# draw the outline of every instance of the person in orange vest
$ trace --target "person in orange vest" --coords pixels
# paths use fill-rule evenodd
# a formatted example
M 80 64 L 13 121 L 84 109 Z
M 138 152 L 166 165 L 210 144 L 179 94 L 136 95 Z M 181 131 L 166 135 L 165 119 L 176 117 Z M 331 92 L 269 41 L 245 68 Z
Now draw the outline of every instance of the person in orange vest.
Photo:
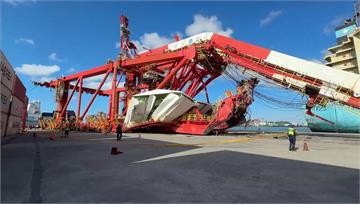
M 296 151 L 295 145 L 296 143 L 296 131 L 293 125 L 292 125 L 290 126 L 289 126 L 287 134 L 288 134 L 289 142 L 290 143 L 289 146 L 289 151 Z

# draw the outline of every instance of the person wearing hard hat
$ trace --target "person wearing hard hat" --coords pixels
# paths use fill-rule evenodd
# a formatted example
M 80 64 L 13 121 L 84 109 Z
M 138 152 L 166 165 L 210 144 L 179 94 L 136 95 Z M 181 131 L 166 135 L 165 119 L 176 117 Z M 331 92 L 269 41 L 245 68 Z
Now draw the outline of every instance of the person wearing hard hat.
M 289 142 L 290 143 L 289 146 L 289 151 L 296 151 L 295 145 L 296 141 L 296 131 L 293 125 L 292 125 L 290 126 L 289 126 L 287 134 L 288 134 Z

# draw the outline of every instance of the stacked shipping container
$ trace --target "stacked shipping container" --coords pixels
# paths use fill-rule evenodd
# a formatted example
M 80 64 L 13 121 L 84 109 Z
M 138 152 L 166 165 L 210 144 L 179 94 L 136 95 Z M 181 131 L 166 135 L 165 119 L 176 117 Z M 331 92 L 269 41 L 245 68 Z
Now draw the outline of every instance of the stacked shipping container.
M 26 113 L 26 109 L 28 101 L 26 94 L 26 89 L 8 61 L 2 51 L 0 51 L 1 62 L 1 85 L 0 89 L 1 95 L 1 137 L 18 133 L 24 128 L 25 123 L 27 114 Z

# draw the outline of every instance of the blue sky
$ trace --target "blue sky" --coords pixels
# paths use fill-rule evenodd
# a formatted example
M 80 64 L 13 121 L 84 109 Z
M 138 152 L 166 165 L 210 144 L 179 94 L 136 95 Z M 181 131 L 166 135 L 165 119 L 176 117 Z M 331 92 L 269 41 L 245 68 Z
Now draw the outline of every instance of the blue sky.
M 116 44 L 119 40 L 119 15 L 126 14 L 130 20 L 131 38 L 137 43 L 150 49 L 172 41 L 172 36 L 177 32 L 183 37 L 203 31 L 222 32 L 234 38 L 305 59 L 316 61 L 321 60 L 326 48 L 335 44 L 334 27 L 342 22 L 344 18 L 350 18 L 353 13 L 352 1 L 342 2 L 191 2 L 118 2 L 114 1 L 106 2 L 63 2 L 7 0 L 1 2 L 1 48 L 27 88 L 30 100 L 41 99 L 42 111 L 51 111 L 55 108 L 54 91 L 45 88 L 35 87 L 31 84 L 31 80 L 45 80 L 95 67 L 104 64 L 108 58 L 114 59 L 119 51 Z M 303 110 L 280 110 L 276 108 L 270 108 L 259 100 L 255 100 L 250 109 L 252 118 L 264 118 L 270 120 L 287 120 L 295 122 L 304 121 Z M 224 90 L 235 88 L 230 81 L 220 78 L 212 83 L 209 88 L 211 101 L 215 101 L 224 95 Z M 258 90 L 269 95 L 289 98 L 298 101 L 303 97 L 297 93 L 277 88 L 259 87 Z M 108 98 L 99 96 L 88 113 L 107 111 Z M 89 80 L 87 84 L 92 85 L 99 81 L 99 78 Z M 76 109 L 76 100 L 70 104 L 70 109 Z M 85 94 L 84 103 L 91 97 Z M 201 93 L 196 99 L 205 99 Z

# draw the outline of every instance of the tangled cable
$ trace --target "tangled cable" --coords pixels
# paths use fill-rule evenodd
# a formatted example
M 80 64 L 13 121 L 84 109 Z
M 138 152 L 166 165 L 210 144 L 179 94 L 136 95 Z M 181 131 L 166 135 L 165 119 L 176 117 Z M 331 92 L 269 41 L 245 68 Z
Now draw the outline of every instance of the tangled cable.
M 240 66 L 230 65 L 224 70 L 224 76 L 228 79 L 233 82 L 236 87 L 243 79 L 248 79 L 252 77 L 255 77 L 261 80 L 261 81 L 256 87 L 253 93 L 256 101 L 267 107 L 274 109 L 289 110 L 305 110 L 305 105 L 308 98 L 298 93 L 292 97 L 286 97 L 290 92 L 288 88 L 275 83 L 269 79 L 253 72 L 248 71 L 244 68 Z M 270 96 L 269 92 L 272 92 Z

